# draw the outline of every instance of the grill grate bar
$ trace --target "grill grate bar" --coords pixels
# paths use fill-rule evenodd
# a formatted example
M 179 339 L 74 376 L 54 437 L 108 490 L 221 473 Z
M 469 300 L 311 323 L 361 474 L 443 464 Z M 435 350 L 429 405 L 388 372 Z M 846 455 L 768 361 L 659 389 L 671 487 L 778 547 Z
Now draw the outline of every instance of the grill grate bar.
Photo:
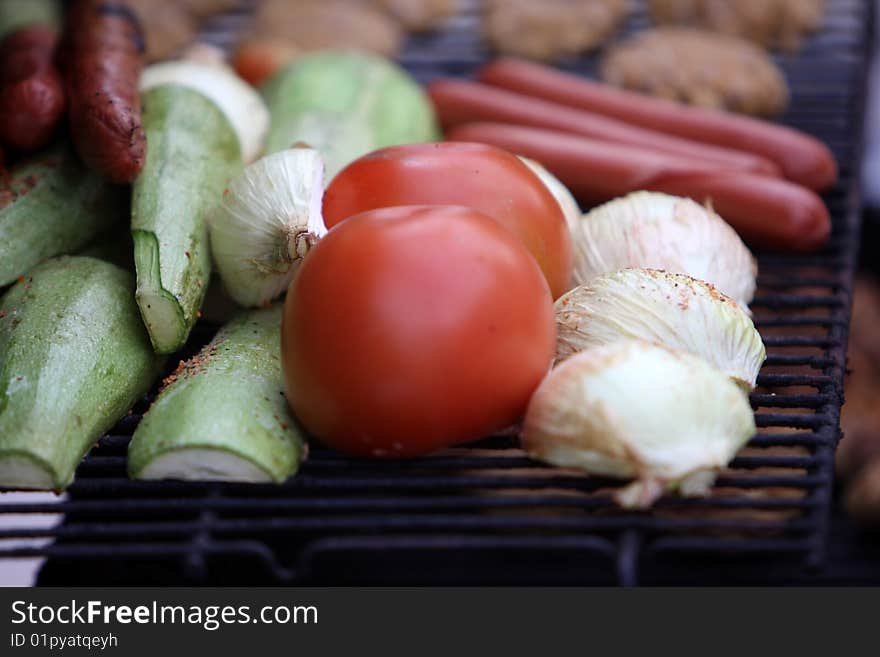
M 772 374 L 767 373 L 758 375 L 757 382 L 757 386 L 809 386 L 824 387 L 835 382 L 832 377 L 825 375 L 780 374 Z
M 576 474 L 566 476 L 558 474 L 539 476 L 474 475 L 454 473 L 441 475 L 432 473 L 402 474 L 386 471 L 367 473 L 360 477 L 347 476 L 321 477 L 305 472 L 283 486 L 290 490 L 305 489 L 316 492 L 329 493 L 333 491 L 370 490 L 405 490 L 413 493 L 427 491 L 453 491 L 464 489 L 502 490 L 512 488 L 531 488 L 536 490 L 562 488 L 572 491 L 593 491 L 608 486 L 615 486 L 617 482 L 597 477 L 586 477 Z M 795 475 L 772 477 L 738 477 L 719 477 L 719 485 L 750 488 L 764 486 L 812 487 L 826 483 L 828 480 Z M 146 494 L 150 489 L 167 494 L 188 494 L 212 490 L 213 485 L 208 483 L 185 484 L 174 482 L 140 482 L 135 489 Z M 132 484 L 124 479 L 107 478 L 84 481 L 77 484 L 76 493 L 109 491 L 112 495 L 131 490 Z
M 752 394 L 750 398 L 752 403 L 764 407 L 819 408 L 835 400 L 836 396 L 832 394 L 792 394 L 788 395 L 766 394 Z
M 211 530 L 216 536 L 279 532 L 315 532 L 338 531 L 377 533 L 392 531 L 461 531 L 481 533 L 494 530 L 529 531 L 543 530 L 556 532 L 575 531 L 617 531 L 637 527 L 647 531 L 658 529 L 666 530 L 705 529 L 747 531 L 769 530 L 778 531 L 782 528 L 778 521 L 723 519 L 655 519 L 649 516 L 642 517 L 621 515 L 607 516 L 487 516 L 480 514 L 469 514 L 417 516 L 402 519 L 387 515 L 344 516 L 296 518 L 217 519 L 212 522 Z M 100 540 L 110 538 L 137 538 L 147 531 L 159 538 L 190 537 L 199 526 L 198 521 L 167 522 L 118 522 L 111 525 L 99 522 L 83 522 L 63 526 L 54 530 L 42 529 L 0 530 L 0 539 L 56 537 L 83 540 Z M 786 521 L 784 528 L 789 531 L 808 531 L 812 526 L 805 518 Z
M 528 468 L 533 472 L 548 474 L 559 471 L 546 468 L 526 457 L 515 455 L 510 456 L 488 457 L 465 457 L 427 460 L 427 462 L 419 464 L 419 472 L 425 476 L 430 476 L 434 471 L 445 470 L 469 471 L 479 469 L 495 470 L 501 468 Z M 352 463 L 332 461 L 313 463 L 303 469 L 319 477 L 325 471 L 329 477 L 335 480 L 339 477 L 338 473 L 344 465 L 351 466 L 347 468 L 347 473 L 356 472 L 361 475 L 365 472 L 383 473 L 392 473 L 398 470 L 405 472 L 408 467 L 365 462 Z M 741 467 L 740 463 L 755 463 L 759 467 L 800 467 L 801 461 L 794 461 L 791 457 L 772 455 L 739 457 L 732 462 L 731 467 Z M 341 477 L 347 479 L 347 474 Z
M 809 447 L 815 447 L 827 445 L 831 442 L 828 437 L 818 433 L 810 432 L 793 432 L 789 433 L 769 433 L 759 434 L 752 438 L 748 445 L 758 447 L 802 446 Z
M 403 497 L 369 497 L 360 495 L 356 497 L 302 498 L 290 497 L 248 497 L 198 498 L 163 500 L 120 499 L 115 501 L 95 500 L 79 500 L 56 504 L 41 503 L 0 505 L 0 513 L 33 514 L 52 514 L 63 513 L 78 517 L 120 515 L 136 512 L 142 515 L 161 517 L 192 514 L 205 509 L 221 513 L 252 512 L 258 507 L 261 512 L 295 511 L 321 513 L 364 511 L 416 510 L 429 511 L 433 510 L 535 508 L 537 503 L 542 508 L 596 509 L 613 507 L 613 502 L 606 496 L 542 496 L 538 501 L 533 495 L 509 494 L 492 498 L 477 495 L 439 496 L 425 500 L 412 499 Z M 688 499 L 670 498 L 658 502 L 657 508 L 697 507 L 734 509 L 739 508 L 772 510 L 787 509 L 804 509 L 814 507 L 816 502 L 804 497 L 781 498 L 711 497 Z

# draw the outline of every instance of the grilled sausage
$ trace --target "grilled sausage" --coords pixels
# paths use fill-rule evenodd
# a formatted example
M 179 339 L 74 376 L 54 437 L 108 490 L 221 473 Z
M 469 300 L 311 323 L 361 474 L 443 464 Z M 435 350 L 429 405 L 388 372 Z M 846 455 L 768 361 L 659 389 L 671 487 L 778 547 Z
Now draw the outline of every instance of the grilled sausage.
M 53 62 L 57 38 L 55 30 L 48 26 L 30 25 L 10 34 L 0 42 L 0 141 L 18 150 L 25 151 L 36 150 L 48 144 L 55 132 L 64 112 L 65 101 L 61 77 Z
M 618 143 L 653 149 L 657 151 L 701 160 L 707 165 L 719 165 L 732 170 L 741 170 L 778 176 L 778 168 L 772 162 L 753 154 L 699 143 L 630 125 L 608 117 L 536 98 L 469 81 L 446 79 L 433 82 L 427 89 L 434 103 L 441 123 L 445 128 L 476 121 L 501 122 L 557 130 Z
M 786 178 L 815 190 L 825 190 L 837 180 L 837 167 L 834 157 L 828 148 L 817 139 L 787 127 L 720 111 L 685 106 L 677 103 L 615 88 L 552 68 L 514 59 L 499 59 L 483 67 L 478 75 L 480 81 L 496 87 L 611 117 L 630 124 L 705 143 L 747 151 L 771 160 L 777 164 Z
M 62 53 L 72 135 L 78 153 L 86 164 L 112 181 L 120 183 L 131 182 L 144 166 L 146 140 L 141 120 L 140 96 L 138 86 L 142 63 L 143 42 L 136 18 L 125 6 L 102 0 L 75 0 L 68 11 Z
M 749 173 L 708 167 L 700 160 L 548 130 L 502 124 L 482 123 L 457 126 L 447 132 L 447 139 L 487 143 L 539 161 L 565 184 L 582 203 L 595 204 L 638 190 L 658 191 L 692 198 L 698 202 L 707 202 L 738 231 L 743 238 L 755 245 L 788 251 L 805 252 L 816 250 L 827 241 L 831 226 L 828 211 L 819 197 L 811 190 L 788 181 Z

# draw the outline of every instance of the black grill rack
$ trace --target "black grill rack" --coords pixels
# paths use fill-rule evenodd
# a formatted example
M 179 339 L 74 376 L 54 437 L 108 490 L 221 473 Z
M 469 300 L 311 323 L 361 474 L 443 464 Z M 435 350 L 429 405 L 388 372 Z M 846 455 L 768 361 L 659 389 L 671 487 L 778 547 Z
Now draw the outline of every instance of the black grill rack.
M 759 433 L 720 477 L 712 495 L 705 499 L 663 498 L 651 513 L 623 512 L 612 504 L 607 491 L 620 483 L 549 468 L 526 458 L 511 437 L 499 436 L 411 462 L 381 463 L 350 460 L 315 446 L 300 474 L 283 486 L 132 482 L 125 478 L 125 452 L 129 437 L 150 400 L 146 399 L 91 450 L 65 497 L 48 502 L 10 502 L 0 495 L 0 514 L 64 514 L 62 523 L 43 530 L 30 517 L 0 526 L 0 557 L 48 557 L 39 581 L 58 584 L 185 583 L 435 584 L 734 583 L 783 581 L 823 563 L 833 483 L 833 454 L 838 438 L 847 334 L 860 214 L 859 174 L 864 75 L 871 43 L 872 3 L 859 0 L 831 0 L 823 28 L 799 55 L 779 57 L 792 88 L 791 110 L 781 120 L 824 139 L 840 162 L 840 183 L 824 197 L 834 218 L 834 233 L 826 250 L 808 257 L 760 253 L 759 292 L 751 307 L 770 354 L 752 397 Z M 401 61 L 422 81 L 438 75 L 467 75 L 489 55 L 479 38 L 474 6 L 440 34 L 413 39 Z M 216 23 L 213 40 L 226 44 L 243 17 L 234 15 Z M 650 23 L 641 4 L 627 22 L 625 32 L 643 28 Z M 565 68 L 590 73 L 593 59 L 563 62 Z M 192 347 L 210 339 L 211 327 L 199 326 Z

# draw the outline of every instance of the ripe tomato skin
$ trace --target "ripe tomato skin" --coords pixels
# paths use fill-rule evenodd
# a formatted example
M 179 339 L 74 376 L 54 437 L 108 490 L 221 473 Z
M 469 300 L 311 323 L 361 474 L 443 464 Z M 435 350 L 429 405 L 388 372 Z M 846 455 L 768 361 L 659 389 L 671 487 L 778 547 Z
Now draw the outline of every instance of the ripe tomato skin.
M 573 261 L 571 238 L 564 215 L 558 203 L 542 182 L 513 154 L 490 145 L 462 142 L 445 142 L 396 146 L 378 150 L 353 162 L 335 176 L 325 192 L 323 208 L 325 224 L 329 228 L 358 213 L 382 207 L 429 204 L 466 206 L 480 211 L 495 219 L 519 237 L 538 262 L 547 279 L 554 297 L 558 297 L 570 289 Z
M 284 39 L 272 38 L 246 40 L 239 45 L 232 58 L 232 64 L 237 74 L 253 86 L 257 87 L 294 59 L 298 53 L 298 49 Z
M 357 215 L 330 231 L 305 259 L 290 286 L 285 304 L 282 332 L 282 360 L 288 400 L 299 421 L 319 440 L 350 455 L 384 458 L 411 457 L 484 436 L 520 419 L 535 388 L 548 370 L 554 354 L 556 334 L 551 294 L 535 261 L 517 239 L 491 218 L 462 207 L 427 206 L 386 208 Z

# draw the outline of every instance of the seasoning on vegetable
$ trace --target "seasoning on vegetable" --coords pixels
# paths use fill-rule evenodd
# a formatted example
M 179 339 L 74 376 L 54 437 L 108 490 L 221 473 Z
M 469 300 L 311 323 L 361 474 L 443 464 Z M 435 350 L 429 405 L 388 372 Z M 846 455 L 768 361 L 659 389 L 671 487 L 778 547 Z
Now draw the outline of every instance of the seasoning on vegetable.
M 196 282 L 209 280 L 211 266 L 206 221 L 207 214 L 220 197 L 228 181 L 241 167 L 240 143 L 231 123 L 215 103 L 199 92 L 174 82 L 153 87 L 144 93 L 145 104 L 144 123 L 150 145 L 144 169 L 135 182 L 132 191 L 132 231 L 137 279 L 136 298 L 155 349 L 160 353 L 172 353 L 184 345 L 195 322 L 206 290 Z
M 0 488 L 15 488 L 63 490 L 72 480 L 77 465 L 94 443 L 149 389 L 161 371 L 162 361 L 152 350 L 133 297 L 134 283 L 132 275 L 109 263 L 86 257 L 60 257 L 41 263 L 0 298 Z
M 166 379 L 164 388 L 137 428 L 129 447 L 129 473 L 135 479 L 173 479 L 281 483 L 295 472 L 305 454 L 305 444 L 290 415 L 283 394 L 280 354 L 281 306 L 242 314 L 221 329 L 212 341 L 194 357 L 182 363 L 174 374 Z
M 766 354 L 761 337 L 748 314 L 734 301 L 708 284 L 686 275 L 648 269 L 626 269 L 597 277 L 587 284 L 575 288 L 556 301 L 555 308 L 558 334 L 557 363 L 585 349 L 625 339 L 639 339 L 697 355 L 722 371 L 747 390 L 754 388 L 757 376 Z
M 108 183 L 98 174 L 87 169 L 79 160 L 69 145 L 62 143 L 18 163 L 9 173 L 6 181 L 0 180 L 0 287 L 5 286 L 46 258 L 75 252 L 84 247 L 104 231 L 125 221 L 126 194 L 124 190 Z

